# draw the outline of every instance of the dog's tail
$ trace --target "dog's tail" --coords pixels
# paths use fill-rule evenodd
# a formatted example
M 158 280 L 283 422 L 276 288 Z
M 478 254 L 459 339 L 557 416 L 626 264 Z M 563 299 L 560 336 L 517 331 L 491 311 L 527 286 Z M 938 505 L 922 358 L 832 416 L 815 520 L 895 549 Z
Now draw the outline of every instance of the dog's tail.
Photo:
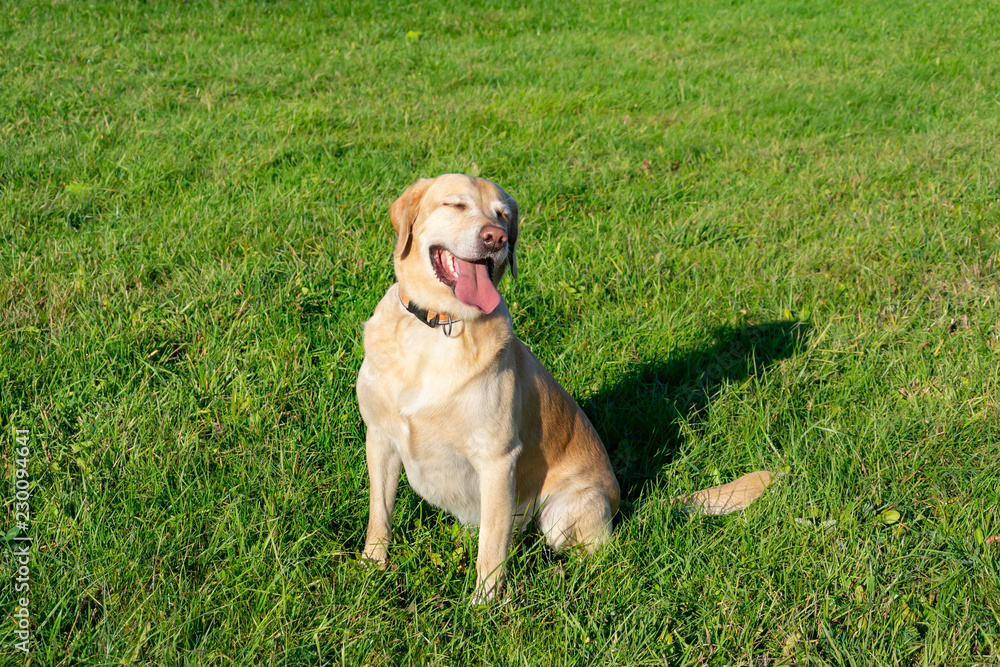
M 708 488 L 687 495 L 675 497 L 672 501 L 686 510 L 711 515 L 722 515 L 743 510 L 756 500 L 773 481 L 781 476 L 781 474 L 767 471 L 757 471 L 744 475 L 729 483 Z

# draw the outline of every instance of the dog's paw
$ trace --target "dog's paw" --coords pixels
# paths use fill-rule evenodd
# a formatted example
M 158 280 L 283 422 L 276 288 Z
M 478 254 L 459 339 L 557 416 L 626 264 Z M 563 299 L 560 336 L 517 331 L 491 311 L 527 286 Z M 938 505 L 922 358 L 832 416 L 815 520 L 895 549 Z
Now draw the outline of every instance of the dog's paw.
M 502 595 L 504 588 L 504 582 L 502 578 L 496 578 L 496 579 L 477 582 L 476 589 L 471 599 L 470 604 L 474 607 L 484 607 L 503 600 Z
M 387 551 L 383 545 L 376 545 L 371 547 L 366 547 L 361 554 L 361 561 L 370 565 L 378 567 L 380 569 L 385 569 L 388 564 L 388 558 Z
M 477 590 L 470 600 L 470 604 L 473 608 L 482 609 L 487 608 L 496 601 L 495 596 L 487 595 L 481 591 Z

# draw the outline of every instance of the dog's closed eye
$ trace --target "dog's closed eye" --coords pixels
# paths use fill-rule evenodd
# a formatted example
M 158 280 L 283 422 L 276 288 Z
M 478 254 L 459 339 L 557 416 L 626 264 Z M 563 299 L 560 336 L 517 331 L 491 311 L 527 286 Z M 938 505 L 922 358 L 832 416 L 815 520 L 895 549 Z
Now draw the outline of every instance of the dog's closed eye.
M 469 207 L 463 202 L 442 202 L 442 205 L 450 207 L 460 211 L 464 211 Z

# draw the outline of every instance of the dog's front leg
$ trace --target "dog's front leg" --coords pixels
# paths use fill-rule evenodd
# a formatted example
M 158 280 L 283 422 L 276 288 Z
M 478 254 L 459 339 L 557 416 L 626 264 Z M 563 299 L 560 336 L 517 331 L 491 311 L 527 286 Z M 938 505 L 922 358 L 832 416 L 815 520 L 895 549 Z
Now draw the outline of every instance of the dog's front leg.
M 504 568 L 510 547 L 515 506 L 516 486 L 515 472 L 516 456 L 510 455 L 478 471 L 480 480 L 481 518 L 477 560 L 477 579 L 476 590 L 472 600 L 473 604 L 482 604 L 495 598 L 503 588 L 505 577 Z
M 391 539 L 391 517 L 400 477 L 401 460 L 398 454 L 389 442 L 378 434 L 375 429 L 369 428 L 366 439 L 366 456 L 370 485 L 370 506 L 366 541 L 363 553 L 364 558 L 382 563 L 387 562 L 387 547 Z

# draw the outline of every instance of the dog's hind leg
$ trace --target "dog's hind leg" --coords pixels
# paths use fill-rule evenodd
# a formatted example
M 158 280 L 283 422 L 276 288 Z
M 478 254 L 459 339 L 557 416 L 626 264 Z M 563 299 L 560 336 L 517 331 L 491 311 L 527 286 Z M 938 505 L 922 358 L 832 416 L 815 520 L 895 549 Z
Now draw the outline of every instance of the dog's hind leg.
M 580 547 L 589 554 L 610 540 L 612 527 L 613 512 L 609 498 L 599 490 L 594 488 L 580 489 L 564 489 L 548 497 L 544 502 L 538 514 L 537 523 L 547 542 L 556 552 L 571 547 Z

